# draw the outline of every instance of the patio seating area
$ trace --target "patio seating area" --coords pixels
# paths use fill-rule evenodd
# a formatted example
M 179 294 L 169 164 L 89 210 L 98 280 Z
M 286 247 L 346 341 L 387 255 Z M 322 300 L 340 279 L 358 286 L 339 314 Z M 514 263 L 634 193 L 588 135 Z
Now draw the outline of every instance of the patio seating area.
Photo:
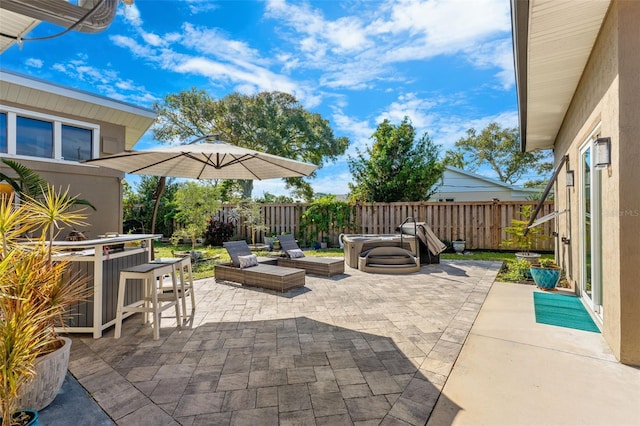
M 344 258 L 316 257 L 306 257 L 298 245 L 293 235 L 290 234 L 279 237 L 283 252 L 288 253 L 284 256 L 277 259 L 278 266 L 304 269 L 307 274 L 330 277 L 344 273 L 345 265 Z M 294 257 L 289 253 L 296 253 L 300 253 L 300 257 Z
M 348 267 L 343 275 L 327 278 L 306 276 L 306 286 L 283 293 L 206 279 L 195 281 L 196 308 L 193 326 L 179 328 L 168 318 L 162 322 L 159 340 L 153 340 L 151 327 L 143 325 L 136 314 L 124 322 L 121 339 L 114 340 L 111 328 L 99 339 L 74 334 L 70 370 L 110 417 L 120 424 L 351 424 L 362 422 L 420 425 L 427 421 L 500 266 L 498 262 L 450 261 L 423 267 L 419 273 L 401 276 L 370 275 Z
M 305 271 L 301 269 L 282 267 L 259 262 L 257 256 L 252 255 L 250 248 L 245 241 L 231 241 L 223 243 L 233 261 L 229 264 L 217 264 L 214 271 L 216 281 L 228 281 L 244 285 L 251 286 L 283 292 L 296 288 L 305 286 Z M 247 261 L 253 261 L 245 266 L 240 263 L 243 258 Z

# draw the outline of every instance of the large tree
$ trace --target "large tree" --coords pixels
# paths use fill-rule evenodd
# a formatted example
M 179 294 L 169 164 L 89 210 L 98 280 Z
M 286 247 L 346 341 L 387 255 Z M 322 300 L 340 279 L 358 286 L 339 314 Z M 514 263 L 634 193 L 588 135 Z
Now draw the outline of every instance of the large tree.
M 357 201 L 374 202 L 414 201 L 427 200 L 436 191 L 444 170 L 443 164 L 438 161 L 439 147 L 435 145 L 426 133 L 416 141 L 416 131 L 406 116 L 398 126 L 391 124 L 387 119 L 382 122 L 372 136 L 374 143 L 364 153 L 358 150 L 355 158 L 349 157 L 349 167 L 355 183 L 349 185 L 351 192 L 351 198 Z
M 543 152 L 521 152 L 518 128 L 504 128 L 493 121 L 479 133 L 473 128 L 467 129 L 467 136 L 460 139 L 455 143 L 455 149 L 445 152 L 444 164 L 474 172 L 482 166 L 487 165 L 494 171 L 500 181 L 510 184 L 516 184 L 527 172 L 534 172 L 540 175 L 547 175 L 552 168 L 552 163 L 548 161 L 549 155 Z
M 195 138 L 209 134 L 219 134 L 221 139 L 232 144 L 276 155 L 316 164 L 320 167 L 328 160 L 333 160 L 344 153 L 349 143 L 346 137 L 335 137 L 328 121 L 317 114 L 306 111 L 293 95 L 280 92 L 263 92 L 253 95 L 231 94 L 219 100 L 212 99 L 206 92 L 194 88 L 188 91 L 167 95 L 162 104 L 155 104 L 154 108 L 158 115 L 158 123 L 154 129 L 154 135 L 157 140 L 166 142 L 180 140 L 186 143 Z M 287 188 L 292 188 L 296 195 L 309 200 L 312 196 L 311 186 L 301 178 L 286 178 Z M 244 181 L 242 198 L 250 198 L 253 185 L 253 181 Z

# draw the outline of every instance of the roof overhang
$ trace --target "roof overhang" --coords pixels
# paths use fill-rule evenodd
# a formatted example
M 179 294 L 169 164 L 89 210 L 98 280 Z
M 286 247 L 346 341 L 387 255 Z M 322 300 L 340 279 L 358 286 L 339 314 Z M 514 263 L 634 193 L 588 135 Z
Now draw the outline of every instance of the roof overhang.
M 107 29 L 115 17 L 118 5 L 120 0 L 77 0 L 72 2 L 65 0 L 0 0 L 0 54 L 21 39 L 29 40 L 25 36 L 37 25 L 42 21 L 58 25 L 64 28 L 86 33 L 97 33 Z
M 40 21 L 36 19 L 7 10 L 2 9 L 0 15 L 0 54 L 17 42 L 17 39 L 25 37 L 28 33 L 40 23 Z
M 135 144 L 155 121 L 157 115 L 153 110 L 140 107 L 101 96 L 36 79 L 7 71 L 0 70 L 0 103 L 9 102 L 22 106 L 42 109 L 52 112 L 84 118 L 90 121 L 111 123 L 125 127 L 125 149 L 132 149 Z
M 555 140 L 592 50 L 611 1 L 607 0 L 576 0 L 568 1 L 546 0 L 511 0 L 513 41 L 518 99 L 521 141 L 521 150 L 526 151 L 554 148 Z

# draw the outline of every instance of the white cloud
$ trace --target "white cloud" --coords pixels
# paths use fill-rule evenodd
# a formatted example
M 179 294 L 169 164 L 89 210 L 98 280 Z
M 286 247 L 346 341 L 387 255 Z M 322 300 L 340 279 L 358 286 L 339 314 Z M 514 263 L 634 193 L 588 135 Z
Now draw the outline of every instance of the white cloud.
M 135 55 L 158 64 L 164 69 L 178 73 L 208 77 L 213 85 L 232 85 L 235 90 L 247 95 L 261 91 L 280 91 L 293 94 L 307 108 L 318 106 L 322 99 L 313 84 L 307 88 L 291 79 L 289 76 L 272 71 L 269 67 L 273 61 L 263 58 L 258 50 L 252 48 L 245 42 L 230 39 L 219 30 L 197 27 L 188 23 L 183 25 L 181 37 L 176 37 L 175 32 L 163 36 L 150 34 L 139 31 L 141 37 L 140 41 L 130 37 L 115 35 L 110 38 L 116 46 L 128 49 Z M 180 53 L 186 48 L 191 49 L 191 53 Z
M 332 119 L 335 124 L 335 126 L 342 134 L 346 134 L 349 138 L 351 143 L 346 153 L 347 156 L 351 155 L 355 155 L 357 149 L 363 150 L 370 145 L 371 136 L 375 130 L 375 126 L 372 126 L 368 120 L 358 120 L 345 114 L 341 109 L 334 107 L 333 110 Z
M 29 67 L 36 68 L 42 68 L 43 66 L 43 61 L 39 59 L 33 58 L 29 58 L 25 61 L 25 65 Z
M 135 27 L 141 27 L 143 23 L 141 17 L 140 12 L 134 1 L 134 3 L 130 5 L 123 4 L 123 7 L 118 10 L 117 14 L 124 17 L 125 20 L 131 25 Z
M 421 99 L 414 93 L 407 93 L 409 94 L 399 96 L 397 101 L 390 104 L 386 111 L 381 114 L 376 120 L 380 124 L 384 119 L 388 119 L 391 123 L 396 124 L 400 122 L 407 116 L 410 120 L 415 129 L 427 129 L 433 122 L 433 117 L 425 112 L 432 109 L 437 103 L 427 99 Z
M 424 60 L 440 55 L 469 54 L 471 63 L 480 67 L 490 66 L 499 68 L 496 77 L 504 88 L 510 88 L 512 84 L 512 62 L 508 59 L 510 54 L 501 44 L 492 42 L 498 36 L 502 41 L 510 30 L 509 2 L 505 0 L 389 0 L 385 2 L 365 2 L 350 16 L 342 16 L 332 20 L 325 17 L 322 11 L 307 4 L 288 3 L 284 0 L 271 0 L 266 2 L 266 17 L 276 20 L 283 29 L 280 33 L 301 56 L 295 66 L 302 68 L 322 70 L 321 85 L 333 88 L 348 88 L 354 90 L 370 89 L 376 82 L 389 78 L 391 66 L 396 67 L 405 62 Z M 489 53 L 492 46 L 501 48 L 493 59 Z M 486 46 L 487 55 L 470 55 Z M 395 78 L 403 80 L 402 73 L 398 72 Z
M 118 71 L 111 69 L 98 68 L 87 64 L 83 56 L 78 59 L 74 59 L 65 63 L 56 63 L 52 65 L 52 69 L 67 76 L 75 81 L 79 81 L 90 87 L 100 94 L 114 99 L 128 102 L 140 105 L 149 105 L 159 100 L 158 98 L 147 91 L 143 85 L 137 84 L 132 80 L 121 78 Z
M 210 0 L 186 0 L 186 2 L 189 6 L 189 10 L 193 15 L 217 9 L 219 7 L 217 3 L 213 2 Z
M 348 184 L 352 182 L 352 175 L 347 171 L 337 172 L 336 168 L 330 168 L 332 169 L 321 170 L 322 173 L 318 172 L 318 177 L 310 182 L 314 192 L 333 194 L 345 194 L 349 193 Z
M 466 51 L 467 57 L 469 61 L 479 68 L 491 68 L 495 67 L 501 70 L 495 75 L 505 90 L 509 89 L 514 86 L 515 82 L 513 53 L 511 39 L 509 38 L 504 38 L 482 44 Z

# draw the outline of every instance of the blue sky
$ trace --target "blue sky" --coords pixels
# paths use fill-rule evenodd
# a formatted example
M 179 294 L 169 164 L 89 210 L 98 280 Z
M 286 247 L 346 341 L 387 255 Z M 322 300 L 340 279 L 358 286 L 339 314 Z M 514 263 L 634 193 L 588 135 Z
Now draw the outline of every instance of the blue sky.
M 217 98 L 236 91 L 246 94 L 276 90 L 292 93 L 305 107 L 329 120 L 336 136 L 347 136 L 352 143 L 344 157 L 323 167 L 311 183 L 317 192 L 348 193 L 349 175 L 347 157 L 371 144 L 370 136 L 385 117 L 395 124 L 408 116 L 420 135 L 425 132 L 445 151 L 471 127 L 481 129 L 492 120 L 512 128 L 518 124 L 511 41 L 509 0 L 431 0 L 321 1 L 299 2 L 280 0 L 251 1 L 171 0 L 136 0 L 132 7 L 121 4 L 115 20 L 107 30 L 98 34 L 69 33 L 59 38 L 11 46 L 0 58 L 2 68 L 146 107 L 170 94 L 196 87 Z M 255 182 L 254 197 L 266 191 L 276 194 L 286 193 L 280 180 Z M 41 23 L 27 37 L 38 37 L 60 32 L 60 27 Z M 150 130 L 134 148 L 143 149 L 155 145 Z

